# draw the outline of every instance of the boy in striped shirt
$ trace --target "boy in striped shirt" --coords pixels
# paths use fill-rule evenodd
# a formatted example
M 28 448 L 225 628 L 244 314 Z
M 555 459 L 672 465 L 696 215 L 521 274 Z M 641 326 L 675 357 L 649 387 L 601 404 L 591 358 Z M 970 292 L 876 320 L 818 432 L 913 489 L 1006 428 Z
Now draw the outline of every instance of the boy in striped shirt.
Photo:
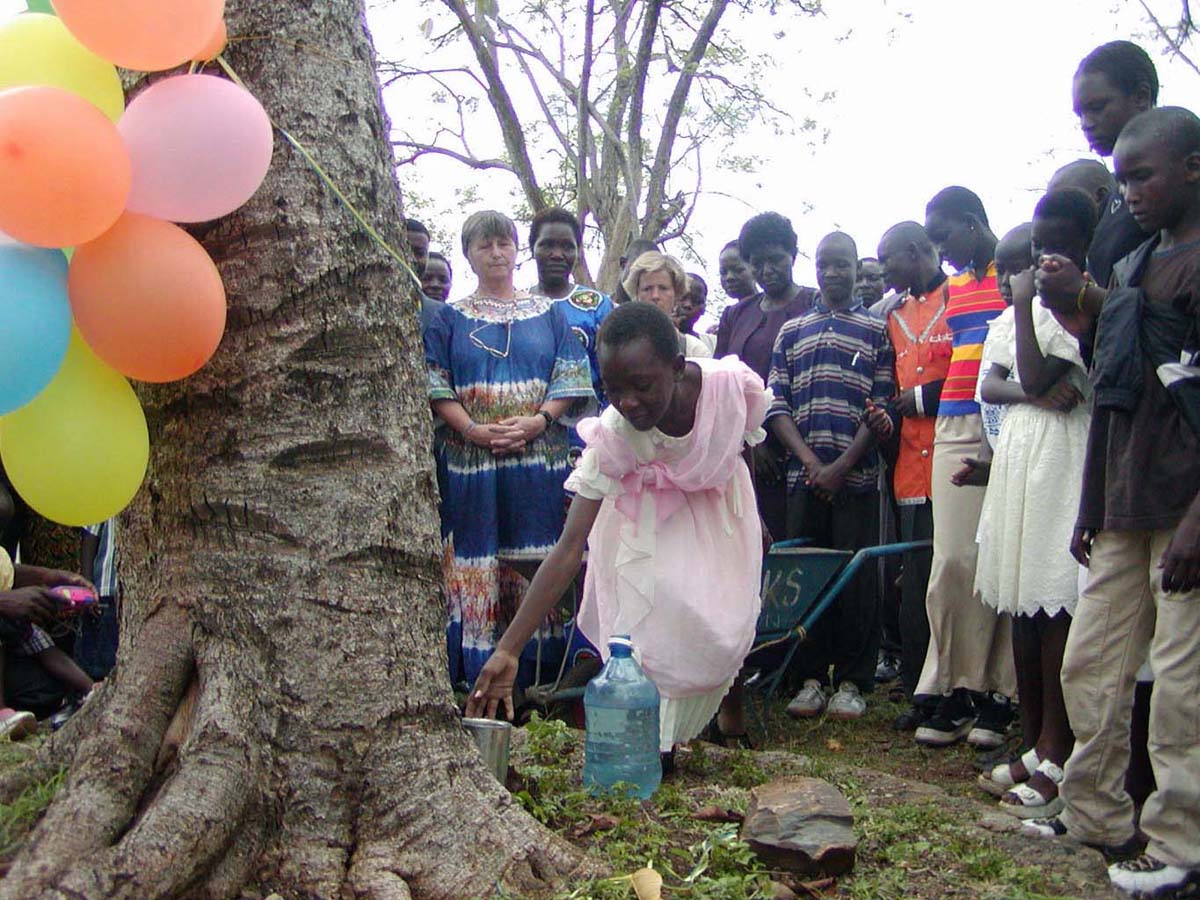
M 933 716 L 915 732 L 918 743 L 944 747 L 966 737 L 975 747 L 990 748 L 1001 745 L 1014 714 L 1010 700 L 1016 690 L 1009 621 L 981 602 L 973 589 L 978 544 L 975 540 L 985 489 L 980 486 L 956 486 L 950 482 L 965 458 L 977 458 L 984 439 L 979 405 L 974 397 L 987 326 L 1007 306 L 998 289 L 994 253 L 997 242 L 979 197 L 967 188 L 951 186 L 938 193 L 926 207 L 926 229 L 943 259 L 960 271 L 950 278 L 945 316 L 952 333 L 952 357 L 939 402 L 935 431 L 931 491 L 934 518 L 933 557 L 926 600 L 931 639 L 916 694 L 942 696 Z
M 868 400 L 882 406 L 894 393 L 894 357 L 883 320 L 870 315 L 854 295 L 858 264 L 857 247 L 848 235 L 835 231 L 819 243 L 816 258 L 819 298 L 812 311 L 784 324 L 775 342 L 769 384 L 776 398 L 768 414 L 768 426 L 789 452 L 787 513 L 788 537 L 810 537 L 817 546 L 856 550 L 878 543 L 878 462 L 873 435 L 864 420 Z M 865 566 L 842 598 L 815 625 L 800 661 L 805 685 L 787 707 L 792 716 L 818 716 L 826 707 L 825 687 L 830 685 L 830 666 L 837 691 L 827 703 L 830 717 L 854 720 L 866 710 L 862 696 L 873 689 L 880 633 L 875 566 Z

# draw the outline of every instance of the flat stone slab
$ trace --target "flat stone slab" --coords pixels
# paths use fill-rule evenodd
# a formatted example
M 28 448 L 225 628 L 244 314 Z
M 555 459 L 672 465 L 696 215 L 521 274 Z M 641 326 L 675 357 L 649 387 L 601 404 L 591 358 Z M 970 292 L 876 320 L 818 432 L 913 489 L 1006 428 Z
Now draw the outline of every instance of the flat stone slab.
M 787 777 L 752 789 L 741 836 L 764 862 L 771 866 L 803 874 L 842 875 L 853 868 L 858 840 L 853 831 L 853 816 L 848 802 L 837 788 L 822 780 L 809 777 Z

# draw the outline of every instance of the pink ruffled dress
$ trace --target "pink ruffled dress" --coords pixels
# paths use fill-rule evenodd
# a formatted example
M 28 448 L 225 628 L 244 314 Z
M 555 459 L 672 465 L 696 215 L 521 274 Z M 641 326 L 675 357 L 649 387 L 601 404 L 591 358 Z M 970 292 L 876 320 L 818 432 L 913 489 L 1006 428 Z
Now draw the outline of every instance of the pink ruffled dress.
M 764 440 L 763 419 L 772 399 L 759 376 L 733 356 L 719 359 L 688 359 L 702 371 L 702 383 L 692 432 L 673 438 L 656 429 L 639 433 L 612 407 L 577 426 L 587 448 L 565 486 L 583 497 L 603 502 L 589 538 L 589 558 L 579 622 L 584 634 L 607 656 L 607 640 L 613 634 L 629 634 L 643 668 L 661 693 L 660 742 L 663 751 L 698 735 L 715 713 L 752 644 L 760 605 L 761 531 L 750 473 L 741 456 L 743 447 Z

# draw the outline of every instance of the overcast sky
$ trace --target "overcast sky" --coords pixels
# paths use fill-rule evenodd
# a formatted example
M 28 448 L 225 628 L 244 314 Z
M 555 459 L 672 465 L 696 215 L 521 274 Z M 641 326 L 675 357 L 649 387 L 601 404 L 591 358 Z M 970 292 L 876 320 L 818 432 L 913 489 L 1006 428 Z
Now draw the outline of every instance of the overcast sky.
M 811 135 L 778 139 L 766 129 L 746 134 L 745 149 L 765 159 L 758 172 L 734 174 L 706 166 L 705 189 L 690 229 L 702 258 L 701 270 L 716 284 L 716 254 L 749 215 L 771 208 L 791 217 L 799 235 L 802 254 L 810 254 L 823 233 L 840 228 L 856 238 L 862 255 L 872 255 L 881 232 L 898 220 L 922 217 L 925 202 L 941 187 L 958 182 L 981 194 L 997 234 L 1028 219 L 1040 189 L 1059 165 L 1089 154 L 1071 110 L 1070 81 L 1080 58 L 1096 45 L 1116 38 L 1136 36 L 1156 59 L 1162 84 L 1160 103 L 1198 106 L 1200 75 L 1162 56 L 1158 44 L 1141 38 L 1147 31 L 1138 3 L 1109 0 L 911 0 L 826 0 L 824 15 L 795 22 L 778 38 L 782 19 L 762 16 L 726 21 L 750 51 L 767 49 L 779 64 L 774 70 L 755 70 L 777 103 L 800 120 L 812 115 L 828 138 L 814 146 Z M 465 214 L 483 203 L 509 209 L 514 180 L 496 171 L 481 177 L 448 161 L 430 159 L 402 177 L 432 202 L 440 231 L 455 234 Z M 369 0 L 369 20 L 380 55 L 419 63 L 432 49 L 418 27 L 429 14 L 417 0 Z M 441 112 L 409 86 L 393 89 L 386 98 L 393 119 L 411 121 Z M 485 107 L 472 128 L 480 155 L 501 155 L 492 115 Z M 455 293 L 469 288 L 465 263 L 455 247 L 450 247 L 459 281 Z M 471 184 L 478 188 L 480 201 L 466 208 L 455 194 Z M 797 265 L 798 280 L 813 283 L 811 262 L 803 257 Z M 17 0 L 0 0 L 0 16 L 8 16 L 25 5 Z M 816 105 L 798 86 L 815 96 L 835 91 L 834 99 Z M 1155 0 L 1154 5 L 1169 16 L 1178 5 L 1170 0 Z M 532 265 L 525 264 L 521 278 L 533 281 Z M 502 10 L 515 0 L 500 0 Z
M 764 158 L 764 166 L 749 175 L 710 170 L 691 229 L 713 286 L 719 249 L 751 214 L 774 208 L 793 219 L 802 252 L 811 254 L 822 235 L 837 228 L 855 237 L 862 255 L 873 255 L 879 238 L 888 226 L 906 218 L 922 219 L 925 202 L 942 187 L 958 182 L 981 195 L 998 235 L 1029 218 L 1038 193 L 1058 166 L 1090 154 L 1071 110 L 1070 82 L 1079 60 L 1098 44 L 1147 32 L 1138 3 L 1107 0 L 915 0 L 905 3 L 859 0 L 826 0 L 824 15 L 795 22 L 783 38 L 774 37 L 781 20 L 763 16 L 727 22 L 750 48 L 768 48 L 779 67 L 761 74 L 774 100 L 799 120 L 812 115 L 829 138 L 813 148 L 810 135 L 778 139 L 764 129 L 746 136 L 746 149 Z M 449 161 L 429 159 L 403 178 L 452 208 L 455 191 L 467 183 L 479 184 L 482 198 L 499 205 L 509 202 L 507 175 L 492 172 L 482 179 Z M 369 16 L 380 55 L 413 60 L 430 47 L 420 35 L 416 3 L 371 1 Z M 1200 78 L 1181 64 L 1163 58 L 1157 45 L 1143 39 L 1160 70 L 1161 103 L 1198 106 Z M 387 96 L 394 118 L 421 116 L 424 107 L 410 92 Z M 479 115 L 480 155 L 500 155 L 500 145 L 482 140 L 493 130 L 489 109 Z M 811 261 L 800 259 L 797 279 L 813 284 Z M 836 92 L 833 100 L 815 105 L 797 86 L 814 95 Z M 1158 0 L 1156 6 L 1170 16 L 1177 4 Z

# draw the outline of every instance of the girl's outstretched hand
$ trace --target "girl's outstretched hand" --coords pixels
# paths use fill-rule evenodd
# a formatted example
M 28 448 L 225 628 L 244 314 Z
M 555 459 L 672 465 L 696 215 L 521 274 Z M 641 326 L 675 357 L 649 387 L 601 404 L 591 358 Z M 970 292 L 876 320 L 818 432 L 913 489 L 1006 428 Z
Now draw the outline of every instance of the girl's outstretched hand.
M 505 709 L 504 719 L 512 720 L 514 711 L 513 696 L 513 688 L 518 671 L 518 660 L 516 656 L 498 648 L 483 666 L 468 697 L 465 714 L 469 718 L 498 718 L 497 713 L 502 703 Z

